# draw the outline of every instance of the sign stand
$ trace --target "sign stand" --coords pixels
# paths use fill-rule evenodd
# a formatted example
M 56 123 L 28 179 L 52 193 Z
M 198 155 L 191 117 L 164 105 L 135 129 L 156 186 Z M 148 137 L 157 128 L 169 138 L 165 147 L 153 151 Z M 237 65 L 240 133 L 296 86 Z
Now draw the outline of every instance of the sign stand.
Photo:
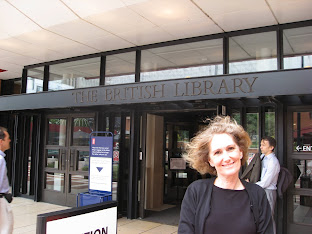
M 77 196 L 77 207 L 82 206 L 99 203 L 112 200 L 112 179 L 113 157 L 113 134 L 110 132 L 101 131 L 97 131 L 90 134 L 90 146 L 89 169 L 89 191 L 84 193 L 79 193 Z

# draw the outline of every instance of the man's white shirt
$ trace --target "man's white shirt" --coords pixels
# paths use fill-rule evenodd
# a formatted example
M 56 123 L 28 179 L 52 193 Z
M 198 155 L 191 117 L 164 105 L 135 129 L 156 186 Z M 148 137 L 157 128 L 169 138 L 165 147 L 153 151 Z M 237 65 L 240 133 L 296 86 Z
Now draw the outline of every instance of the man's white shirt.
M 275 190 L 277 189 L 277 185 L 278 175 L 280 170 L 280 166 L 279 162 L 274 153 L 272 153 L 266 156 L 263 154 L 259 157 L 263 158 L 261 165 L 261 179 L 255 184 L 257 184 L 263 188 L 266 189 Z

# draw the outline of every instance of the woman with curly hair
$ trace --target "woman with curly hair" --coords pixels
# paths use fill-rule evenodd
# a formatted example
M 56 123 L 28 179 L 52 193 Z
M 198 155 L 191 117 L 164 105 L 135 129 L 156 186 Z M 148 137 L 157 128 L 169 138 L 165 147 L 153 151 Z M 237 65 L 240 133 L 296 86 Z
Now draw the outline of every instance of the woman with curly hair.
M 190 166 L 202 174 L 208 173 L 217 177 L 195 181 L 189 186 L 186 192 L 182 203 L 178 233 L 197 234 L 203 233 L 208 234 L 237 233 L 242 234 L 273 233 L 270 207 L 264 190 L 259 186 L 239 179 L 239 171 L 241 167 L 246 161 L 248 156 L 247 151 L 251 143 L 248 133 L 239 125 L 228 117 L 217 116 L 204 130 L 200 132 L 193 138 L 188 146 L 187 153 L 184 157 Z

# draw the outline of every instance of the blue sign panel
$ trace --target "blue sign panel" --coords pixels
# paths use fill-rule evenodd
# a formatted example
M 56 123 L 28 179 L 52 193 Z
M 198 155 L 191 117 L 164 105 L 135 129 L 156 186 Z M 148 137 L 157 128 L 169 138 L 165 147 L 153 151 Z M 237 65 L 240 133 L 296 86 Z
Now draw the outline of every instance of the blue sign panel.
M 113 153 L 113 134 L 109 132 L 92 132 L 90 136 L 90 160 L 89 183 L 89 193 L 99 193 L 112 192 L 112 175 Z M 106 135 L 104 136 L 95 136 L 95 134 L 100 134 L 103 133 Z

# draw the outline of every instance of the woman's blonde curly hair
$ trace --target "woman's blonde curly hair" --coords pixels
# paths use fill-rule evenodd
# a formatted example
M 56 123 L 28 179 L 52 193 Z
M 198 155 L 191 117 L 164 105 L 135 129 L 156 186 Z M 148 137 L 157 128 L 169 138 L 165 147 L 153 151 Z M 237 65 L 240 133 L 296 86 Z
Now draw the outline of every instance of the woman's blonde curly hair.
M 248 158 L 247 152 L 251 142 L 250 138 L 248 134 L 241 125 L 238 125 L 236 121 L 231 119 L 229 116 L 216 116 L 212 121 L 211 119 L 209 125 L 197 134 L 191 141 L 187 146 L 187 153 L 183 157 L 189 164 L 193 168 L 202 174 L 208 173 L 213 175 L 217 175 L 216 169 L 210 165 L 208 160 L 210 149 L 210 144 L 212 139 L 215 134 L 221 134 L 225 133 L 231 136 L 236 144 L 240 147 L 239 148 L 243 153 L 243 157 L 241 160 L 241 165 L 244 165 Z

